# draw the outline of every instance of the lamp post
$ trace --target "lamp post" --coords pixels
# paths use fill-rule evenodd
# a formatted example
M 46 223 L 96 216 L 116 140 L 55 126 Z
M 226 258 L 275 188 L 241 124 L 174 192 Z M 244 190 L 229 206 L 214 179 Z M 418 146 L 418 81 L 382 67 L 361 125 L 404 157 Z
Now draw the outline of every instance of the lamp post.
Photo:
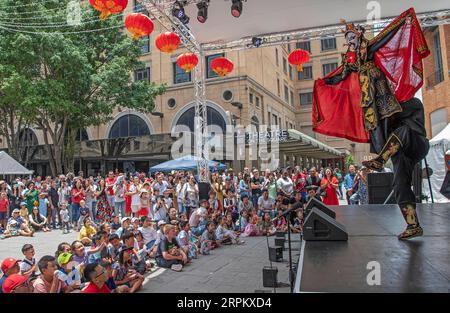
M 164 117 L 164 113 L 160 112 L 151 112 L 151 115 L 155 116 L 160 117 L 161 125 L 161 134 L 163 131 L 163 125 L 162 120 Z

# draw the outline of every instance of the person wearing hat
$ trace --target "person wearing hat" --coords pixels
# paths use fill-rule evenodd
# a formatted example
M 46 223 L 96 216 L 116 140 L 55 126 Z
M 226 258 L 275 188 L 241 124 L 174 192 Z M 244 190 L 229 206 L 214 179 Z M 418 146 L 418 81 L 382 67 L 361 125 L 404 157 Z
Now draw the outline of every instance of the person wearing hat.
M 129 217 L 123 217 L 121 220 L 121 224 L 122 226 L 115 232 L 119 237 L 120 238 L 122 236 L 123 232 L 129 229 L 131 224 L 131 218 Z
M 1 264 L 1 271 L 3 272 L 3 276 L 0 279 L 0 293 L 2 293 L 2 289 L 4 282 L 8 277 L 12 275 L 17 274 L 20 272 L 19 260 L 17 260 L 13 258 L 6 258 Z
M 12 211 L 12 215 L 8 220 L 6 229 L 2 237 L 1 236 L 2 239 L 7 238 L 13 236 L 17 236 L 19 235 L 32 237 L 33 236 L 33 232 L 24 221 L 20 216 L 20 212 L 17 208 Z
M 149 192 L 146 188 L 142 188 L 140 191 L 140 208 L 136 215 L 137 217 L 148 216 L 151 205 L 151 197 Z M 153 212 L 149 213 L 152 215 Z
M 60 268 L 55 274 L 57 278 L 63 282 L 72 289 L 68 291 L 77 290 L 81 288 L 81 265 L 73 260 L 73 254 L 69 252 L 64 252 L 59 255 L 57 259 L 58 264 Z
M 8 276 L 3 283 L 2 290 L 3 288 L 3 293 L 31 293 L 32 291 L 32 286 L 27 276 L 23 276 L 19 274 L 15 274 Z

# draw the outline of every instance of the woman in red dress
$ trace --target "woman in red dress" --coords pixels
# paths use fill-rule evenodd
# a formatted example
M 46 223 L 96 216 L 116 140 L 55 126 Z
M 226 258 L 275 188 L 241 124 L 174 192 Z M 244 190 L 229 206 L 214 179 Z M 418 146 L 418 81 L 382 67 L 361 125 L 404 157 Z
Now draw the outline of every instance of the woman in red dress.
M 321 181 L 321 189 L 326 192 L 326 195 L 322 197 L 323 201 L 324 204 L 329 205 L 339 205 L 339 203 L 337 195 L 338 181 L 336 177 L 333 174 L 332 170 L 328 167 L 325 172 L 325 176 Z

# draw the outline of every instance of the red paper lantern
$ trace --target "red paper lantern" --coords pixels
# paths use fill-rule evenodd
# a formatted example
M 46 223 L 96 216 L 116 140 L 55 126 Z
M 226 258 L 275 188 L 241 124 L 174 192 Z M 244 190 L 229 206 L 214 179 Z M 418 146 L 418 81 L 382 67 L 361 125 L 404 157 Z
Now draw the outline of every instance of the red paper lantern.
M 211 61 L 211 69 L 220 76 L 222 77 L 227 75 L 233 71 L 234 65 L 231 61 L 224 57 L 220 57 Z
M 128 0 L 89 0 L 90 3 L 94 9 L 101 12 L 100 17 L 101 21 L 107 18 L 110 14 L 116 14 L 121 12 L 124 11 L 127 6 L 128 2 Z
M 133 39 L 137 40 L 141 37 L 147 36 L 150 35 L 154 28 L 154 24 L 153 23 L 149 17 L 143 14 L 139 13 L 133 13 L 129 15 L 128 15 L 125 20 L 125 26 L 129 32 L 133 35 Z
M 302 65 L 309 61 L 310 60 L 310 56 L 308 52 L 304 50 L 300 49 L 298 49 L 293 51 L 292 51 L 288 57 L 288 59 L 289 63 L 297 66 L 298 71 L 302 72 Z
M 161 51 L 167 53 L 171 53 L 177 49 L 180 43 L 180 39 L 178 35 L 176 33 L 170 32 L 166 32 L 161 34 L 156 38 L 155 43 L 156 47 Z
M 179 56 L 178 56 L 176 61 L 178 66 L 183 69 L 187 72 L 189 72 L 198 64 L 198 60 L 197 56 L 193 53 L 184 53 Z

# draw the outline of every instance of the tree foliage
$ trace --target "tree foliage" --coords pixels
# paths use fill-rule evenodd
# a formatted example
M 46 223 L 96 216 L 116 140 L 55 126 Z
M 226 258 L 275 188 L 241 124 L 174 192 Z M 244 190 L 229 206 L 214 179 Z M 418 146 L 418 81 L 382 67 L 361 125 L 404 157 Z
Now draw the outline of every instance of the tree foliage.
M 63 172 L 63 161 L 65 157 L 65 151 L 74 151 L 66 145 L 73 144 L 75 135 L 79 129 L 104 123 L 111 119 L 115 109 L 119 107 L 132 109 L 147 113 L 153 110 L 155 97 L 163 93 L 166 87 L 145 81 L 133 81 L 132 72 L 145 66 L 138 60 L 141 53 L 139 41 L 133 41 L 123 29 L 123 15 L 114 15 L 103 21 L 98 19 L 98 12 L 92 9 L 87 0 L 82 3 L 82 24 L 78 26 L 56 26 L 67 23 L 67 0 L 48 0 L 40 2 L 35 0 L 7 0 L 2 3 L 0 18 L 0 113 L 6 113 L 0 118 L 2 125 L 13 118 L 16 127 L 0 134 L 11 138 L 7 144 L 15 145 L 20 120 L 22 124 L 32 124 L 42 129 L 53 175 Z M 98 29 L 104 30 L 91 32 Z

